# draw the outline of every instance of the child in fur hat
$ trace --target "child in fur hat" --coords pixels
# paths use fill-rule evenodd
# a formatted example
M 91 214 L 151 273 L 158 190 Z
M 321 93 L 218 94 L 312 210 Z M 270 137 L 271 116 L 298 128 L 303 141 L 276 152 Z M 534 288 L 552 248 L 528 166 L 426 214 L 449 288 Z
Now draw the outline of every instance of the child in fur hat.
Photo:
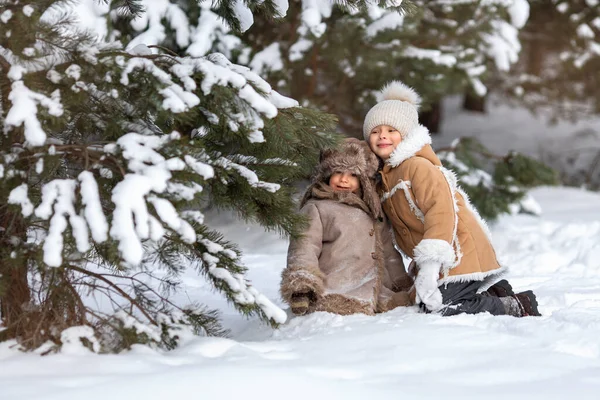
M 415 280 L 416 300 L 430 312 L 437 311 L 444 315 L 486 312 L 496 315 L 511 315 L 516 316 L 539 315 L 535 296 L 531 290 L 514 295 L 508 282 L 499 280 L 505 268 L 499 265 L 486 224 L 471 205 L 467 196 L 459 187 L 455 175 L 443 167 L 431 146 L 431 140 L 428 130 L 418 123 L 418 106 L 421 98 L 413 89 L 397 81 L 389 84 L 382 91 L 383 100 L 374 106 L 366 115 L 363 128 L 364 137 L 371 149 L 385 164 L 380 172 L 383 209 L 393 225 L 396 240 L 401 250 L 416 261 Z
M 302 199 L 300 212 L 309 218 L 309 226 L 300 238 L 291 240 L 288 251 L 287 268 L 282 272 L 281 293 L 283 298 L 291 307 L 293 314 L 300 315 L 316 311 L 325 311 L 344 315 L 356 313 L 372 314 L 387 311 L 398 306 L 413 305 L 408 292 L 414 283 L 405 270 L 401 255 L 394 248 L 389 225 L 384 222 L 379 199 L 372 180 L 378 168 L 379 161 L 364 142 L 357 139 L 346 139 L 340 149 L 330 149 L 324 151 L 312 183 Z

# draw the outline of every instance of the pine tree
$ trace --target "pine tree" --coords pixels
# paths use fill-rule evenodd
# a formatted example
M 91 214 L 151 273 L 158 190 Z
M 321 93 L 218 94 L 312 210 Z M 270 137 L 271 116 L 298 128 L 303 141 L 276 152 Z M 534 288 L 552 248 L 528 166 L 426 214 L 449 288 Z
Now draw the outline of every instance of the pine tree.
M 598 73 L 600 69 L 600 2 L 593 0 L 530 0 L 531 8 L 531 17 L 521 33 L 521 38 L 524 48 L 524 57 L 511 74 L 502 77 L 502 86 L 509 99 L 515 104 L 524 105 L 534 112 L 544 114 L 553 122 L 561 119 L 576 120 L 600 114 L 600 77 Z
M 389 80 L 400 79 L 417 89 L 424 99 L 420 120 L 432 131 L 437 131 L 442 120 L 440 99 L 449 94 L 470 93 L 470 99 L 480 104 L 490 80 L 494 83 L 499 73 L 506 73 L 518 59 L 521 47 L 518 35 L 529 17 L 529 6 L 526 0 L 463 1 L 457 2 L 415 0 L 410 2 L 376 1 L 329 1 L 295 0 L 290 2 L 286 17 L 283 21 L 258 15 L 251 27 L 243 33 L 232 29 L 219 18 L 220 12 L 207 1 L 198 6 L 193 0 L 178 0 L 170 3 L 169 8 L 153 8 L 154 17 L 143 20 L 127 20 L 114 11 L 107 12 L 113 25 L 113 33 L 130 47 L 143 43 L 165 47 L 178 54 L 202 55 L 210 51 L 219 51 L 269 80 L 279 90 L 299 100 L 304 105 L 337 115 L 339 119 L 339 130 L 349 136 L 361 136 L 363 117 L 375 100 L 372 94 Z M 499 189 L 489 193 L 478 189 L 478 185 L 465 185 L 465 189 L 487 217 L 494 219 L 500 214 L 518 206 L 527 192 L 523 185 L 518 193 Z M 481 158 L 482 153 L 468 146 L 456 154 L 463 165 L 469 165 L 471 158 Z M 507 183 L 493 173 L 491 185 L 497 188 L 505 188 Z M 497 160 L 493 158 L 483 163 L 491 173 Z M 479 171 L 482 165 L 468 167 Z M 539 164 L 544 172 L 547 168 Z M 538 164 L 528 157 L 529 162 Z
M 425 114 L 439 107 L 440 100 L 446 95 L 462 93 L 468 88 L 480 95 L 486 94 L 486 78 L 496 70 L 506 70 L 517 60 L 520 48 L 518 32 L 527 19 L 527 0 L 471 1 L 452 2 L 415 0 L 409 3 L 402 2 L 400 7 L 381 7 L 373 2 L 364 8 L 350 9 L 328 2 L 318 3 L 307 1 L 290 2 L 290 17 L 282 24 L 259 20 L 242 39 L 253 48 L 248 61 L 242 56 L 240 63 L 247 63 L 256 71 L 269 73 L 270 82 L 277 84 L 277 88 L 306 104 L 310 104 L 339 116 L 342 131 L 351 136 L 360 136 L 363 117 L 374 100 L 372 94 L 388 81 L 398 78 L 414 88 L 424 97 L 421 122 L 435 130 Z M 262 61 L 280 59 L 277 63 Z
M 139 45 L 129 49 L 107 37 L 104 42 L 76 28 L 66 0 L 8 0 L 0 4 L 0 119 L 3 129 L 0 139 L 0 296 L 2 323 L 1 339 L 17 339 L 23 348 L 53 350 L 74 337 L 94 351 L 118 351 L 140 342 L 172 349 L 188 333 L 215 335 L 223 334 L 216 312 L 199 304 L 181 305 L 174 303 L 170 294 L 179 287 L 182 271 L 194 267 L 244 315 L 256 315 L 275 326 L 285 320 L 285 314 L 248 283 L 238 248 L 204 224 L 201 206 L 207 202 L 236 212 L 243 219 L 257 221 L 265 227 L 295 236 L 304 221 L 294 213 L 291 182 L 308 173 L 316 161 L 319 150 L 335 143 L 333 116 L 297 106 L 297 101 L 279 95 L 265 81 L 245 67 L 231 63 L 223 54 L 181 56 Z M 253 12 L 275 15 L 274 2 L 248 2 L 252 7 L 233 10 L 222 1 L 222 15 L 231 26 L 246 22 Z M 121 13 L 143 16 L 143 3 L 135 0 L 113 1 Z
M 526 213 L 536 215 L 540 213 L 540 207 L 527 192 L 532 187 L 543 185 L 555 185 L 559 183 L 557 172 L 543 163 L 531 157 L 515 152 L 511 152 L 504 156 L 493 154 L 476 139 L 466 137 L 455 140 L 449 148 L 439 149 L 438 155 L 446 167 L 454 171 L 459 180 L 460 185 L 482 217 L 489 221 L 495 221 L 499 215 L 504 214 Z

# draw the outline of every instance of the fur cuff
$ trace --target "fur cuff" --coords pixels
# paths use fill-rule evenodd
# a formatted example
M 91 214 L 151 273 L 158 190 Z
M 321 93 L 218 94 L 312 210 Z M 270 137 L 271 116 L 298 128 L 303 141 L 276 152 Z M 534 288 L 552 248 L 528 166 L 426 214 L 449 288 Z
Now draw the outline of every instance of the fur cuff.
M 424 239 L 413 250 L 414 257 L 413 258 L 418 265 L 430 262 L 438 263 L 442 268 L 447 269 L 451 268 L 457 258 L 453 248 L 447 241 L 439 239 Z
M 300 293 L 313 292 L 318 299 L 322 298 L 324 290 L 323 285 L 323 275 L 320 270 L 318 271 L 312 271 L 307 269 L 296 267 L 287 268 L 283 271 L 280 291 L 283 299 L 290 304 L 292 295 L 296 293 Z

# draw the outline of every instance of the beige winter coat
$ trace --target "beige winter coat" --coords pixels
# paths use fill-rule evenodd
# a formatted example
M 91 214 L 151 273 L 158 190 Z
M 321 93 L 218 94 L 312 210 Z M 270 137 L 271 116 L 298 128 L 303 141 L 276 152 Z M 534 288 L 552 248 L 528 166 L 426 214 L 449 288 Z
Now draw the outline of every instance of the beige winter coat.
M 325 185 L 312 188 L 313 196 L 300 211 L 310 219 L 310 225 L 301 238 L 290 242 L 287 267 L 283 273 L 281 292 L 285 300 L 290 302 L 291 294 L 311 290 L 317 295 L 317 301 L 312 304 L 308 311 L 325 311 L 345 315 L 355 313 L 372 314 L 389 310 L 401 305 L 410 305 L 407 293 L 402 293 L 395 296 L 395 292 L 408 291 L 412 285 L 412 280 L 407 276 L 401 256 L 394 248 L 389 225 L 372 218 L 363 202 L 358 196 L 346 193 L 341 195 L 333 192 Z
M 282 274 L 281 293 L 284 300 L 290 304 L 293 294 L 313 292 L 317 299 L 310 304 L 308 312 L 324 311 L 345 315 L 355 313 L 372 314 L 389 310 L 397 306 L 413 304 L 407 292 L 412 286 L 412 280 L 407 274 L 400 254 L 395 250 L 391 235 L 391 227 L 384 219 L 377 194 L 369 176 L 374 176 L 378 167 L 378 161 L 362 141 L 348 139 L 342 152 L 326 152 L 323 156 L 313 184 L 309 188 L 302 202 L 301 214 L 308 216 L 309 226 L 301 237 L 290 241 L 287 266 Z M 350 170 L 360 177 L 362 191 L 360 196 L 352 193 L 334 192 L 327 183 L 331 173 L 342 170 Z
M 477 280 L 488 283 L 498 279 L 498 275 L 505 270 L 498 263 L 489 232 L 485 223 L 470 203 L 466 194 L 458 187 L 456 178 L 452 172 L 444 168 L 430 145 L 431 139 L 426 128 L 418 126 L 407 135 L 390 156 L 381 172 L 382 182 L 381 192 L 384 212 L 389 218 L 394 228 L 396 241 L 400 248 L 418 264 L 425 261 L 435 261 L 441 265 L 440 284 L 448 282 L 463 282 Z

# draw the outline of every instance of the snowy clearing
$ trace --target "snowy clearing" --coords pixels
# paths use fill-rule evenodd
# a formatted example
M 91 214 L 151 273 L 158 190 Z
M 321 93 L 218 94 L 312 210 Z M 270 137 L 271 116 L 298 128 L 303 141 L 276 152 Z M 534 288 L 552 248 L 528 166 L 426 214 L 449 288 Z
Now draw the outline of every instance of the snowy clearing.
M 20 353 L 3 344 L 0 348 L 2 399 L 76 399 L 177 398 L 197 394 L 202 397 L 280 399 L 332 398 L 359 399 L 379 394 L 410 399 L 424 398 L 549 399 L 596 399 L 600 384 L 600 194 L 567 188 L 538 188 L 531 193 L 545 211 L 540 218 L 522 215 L 504 217 L 493 227 L 494 241 L 501 261 L 512 266 L 508 278 L 516 289 L 532 288 L 537 294 L 543 318 L 517 318 L 485 315 L 445 317 L 417 313 L 415 308 L 399 309 L 373 317 L 358 315 L 345 317 L 324 313 L 290 319 L 281 329 L 274 331 L 256 320 L 246 320 L 225 305 L 222 297 L 211 293 L 207 282 L 190 274 L 186 276 L 187 293 L 180 293 L 180 300 L 199 300 L 224 310 L 224 323 L 233 331 L 230 338 L 193 338 L 175 351 L 164 353 L 140 346 L 123 355 L 63 354 L 44 357 Z M 250 278 L 258 289 L 281 305 L 278 294 L 279 273 L 284 266 L 287 242 L 254 226 L 231 224 L 231 216 L 208 217 L 209 222 L 243 247 Z

